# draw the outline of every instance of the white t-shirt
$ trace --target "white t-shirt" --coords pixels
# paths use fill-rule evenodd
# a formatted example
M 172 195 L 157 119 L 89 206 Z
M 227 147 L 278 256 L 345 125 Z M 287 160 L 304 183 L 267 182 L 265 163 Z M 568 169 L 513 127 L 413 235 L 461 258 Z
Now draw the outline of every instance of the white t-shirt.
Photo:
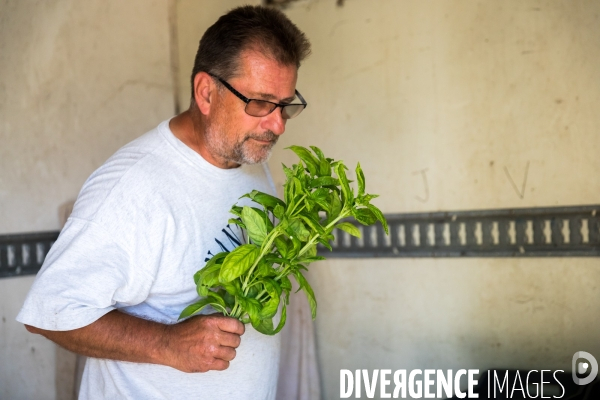
M 231 250 L 245 240 L 235 225 L 227 225 L 232 204 L 249 204 L 249 199 L 238 198 L 254 189 L 275 195 L 275 189 L 266 164 L 224 169 L 213 166 L 175 137 L 166 122 L 120 149 L 86 181 L 79 195 L 72 214 L 48 255 L 16 320 L 47 330 L 70 330 L 86 326 L 112 310 L 117 309 L 132 315 L 166 324 L 175 324 L 182 309 L 198 299 L 193 276 L 211 256 L 225 249 Z M 227 370 L 202 373 L 184 373 L 166 366 L 89 358 L 85 368 L 79 398 L 90 399 L 274 399 L 278 372 L 279 352 L 279 335 L 271 336 L 263 335 L 247 325 L 235 358 Z

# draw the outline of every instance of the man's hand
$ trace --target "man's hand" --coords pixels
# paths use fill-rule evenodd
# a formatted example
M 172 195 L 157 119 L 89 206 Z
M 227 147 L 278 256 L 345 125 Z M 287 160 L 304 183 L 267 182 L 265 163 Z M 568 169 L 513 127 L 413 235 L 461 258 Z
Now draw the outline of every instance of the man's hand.
M 110 312 L 88 326 L 70 331 L 49 331 L 26 325 L 28 331 L 42 335 L 70 351 L 90 357 L 127 361 L 132 362 L 162 364 L 187 372 L 205 372 L 211 370 L 225 370 L 234 358 L 245 329 L 243 324 L 236 319 L 217 314 L 196 316 L 178 324 L 166 325 L 138 318 L 115 310 Z
M 205 372 L 211 370 L 226 370 L 229 366 L 229 362 L 236 357 L 236 348 L 240 345 L 241 337 L 245 330 L 244 326 L 239 320 L 217 314 L 193 317 L 181 323 L 168 326 L 167 333 L 168 342 L 165 349 L 167 365 L 185 372 Z

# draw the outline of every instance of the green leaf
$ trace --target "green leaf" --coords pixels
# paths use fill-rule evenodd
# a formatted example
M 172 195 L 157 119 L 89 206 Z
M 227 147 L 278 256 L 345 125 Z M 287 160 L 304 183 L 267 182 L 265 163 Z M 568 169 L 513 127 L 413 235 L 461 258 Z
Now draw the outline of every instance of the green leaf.
M 273 211 L 274 216 L 280 220 L 282 220 L 285 213 L 285 211 L 284 207 L 280 205 L 276 205 Z
M 366 208 L 361 208 L 359 209 L 353 209 L 352 212 L 353 217 L 360 223 L 364 225 L 370 225 L 374 224 L 377 220 L 377 218 L 373 212 L 370 209 Z
M 200 300 L 199 301 L 188 306 L 182 311 L 178 319 L 179 320 L 190 317 L 191 316 L 198 313 L 209 304 L 212 300 L 209 298 L 205 298 Z
M 204 267 L 195 273 L 194 277 L 194 281 L 196 285 L 197 285 L 203 281 L 207 275 L 220 270 L 223 259 L 230 253 L 227 252 L 220 252 L 215 255 L 206 263 Z
M 356 226 L 349 222 L 343 222 L 336 225 L 335 226 L 335 227 L 344 231 L 355 237 L 359 238 L 361 237 L 361 233 L 359 229 Z
M 280 199 L 269 194 L 255 190 L 251 191 L 253 192 L 247 194 L 241 197 L 247 197 L 259 204 L 270 210 L 274 209 L 278 205 L 285 206 L 285 203 Z
M 318 160 L 311 154 L 309 150 L 303 147 L 299 146 L 291 146 L 286 149 L 290 149 L 295 152 L 300 159 L 305 163 L 306 167 L 312 175 L 317 175 L 318 168 L 319 164 Z
M 300 264 L 308 264 L 317 261 L 324 260 L 327 258 L 320 256 L 311 256 L 297 260 L 297 263 Z
M 224 308 L 226 307 L 226 304 L 224 300 L 220 295 L 220 294 L 216 292 L 211 291 L 208 293 L 208 297 L 212 299 L 210 300 L 217 303 Z
M 250 207 L 244 205 L 242 212 L 242 220 L 246 226 L 247 231 L 249 236 L 252 241 L 258 245 L 262 245 L 267 235 L 267 227 L 265 222 L 261 215 L 257 211 Z
M 349 185 L 349 182 L 345 173 L 345 168 L 344 164 L 340 162 L 336 167 L 335 170 L 341 184 L 341 188 L 343 196 L 343 200 L 344 204 L 348 204 L 351 205 L 354 197 Z
M 264 318 L 266 319 L 252 320 L 251 319 L 251 323 L 255 330 L 266 335 L 270 335 L 270 336 L 275 334 L 273 327 L 273 325 L 272 318 Z
M 287 242 L 282 236 L 278 236 L 274 239 L 274 243 L 276 246 L 278 251 L 283 258 L 287 258 L 287 255 L 289 251 L 289 247 Z
M 293 170 L 289 168 L 284 164 L 282 162 L 282 166 L 287 180 L 292 179 L 290 178 L 294 176 L 294 174 Z
M 310 232 L 306 229 L 305 225 L 301 222 L 299 218 L 294 218 L 290 223 L 289 227 L 293 233 L 293 235 L 292 236 L 298 239 L 303 242 L 307 241 L 308 240 L 310 236 Z
M 242 294 L 241 287 L 239 279 L 237 279 L 229 283 L 221 283 L 221 285 L 227 292 L 228 293 L 233 296 L 241 296 Z
M 280 320 L 277 327 L 275 329 L 272 334 L 276 334 L 281 331 L 281 330 L 285 324 L 286 320 L 286 304 L 284 304 L 282 308 L 282 311 Z
M 241 217 L 242 209 L 242 207 L 235 205 L 230 209 L 230 213 L 238 217 Z
M 381 223 L 386 234 L 389 234 L 387 222 L 383 214 L 376 206 L 369 204 L 368 203 L 367 207 L 375 216 Z
M 327 238 L 320 237 L 317 241 L 323 245 L 331 251 L 332 251 L 332 248 L 330 244 L 330 240 L 326 239 Z
M 243 222 L 239 219 L 230 218 L 228 221 L 229 224 L 234 224 L 239 226 L 243 229 L 247 229 Z
M 357 198 L 356 201 L 356 205 L 360 205 L 367 206 L 372 199 L 379 197 L 379 195 L 373 194 L 366 194 L 362 196 Z
M 330 176 L 331 174 L 331 167 L 330 163 L 323 153 L 318 147 L 314 146 L 310 146 L 313 151 L 317 156 L 319 161 L 319 175 L 322 176 Z
M 360 163 L 357 163 L 356 172 L 358 183 L 358 197 L 360 197 L 364 195 L 365 189 L 365 180 L 363 172 L 360 166 Z
M 262 307 L 259 301 L 255 299 L 241 296 L 242 297 L 237 297 L 238 302 L 242 308 L 248 315 L 253 322 L 259 320 L 259 314 Z
M 329 196 L 330 189 L 322 187 L 313 191 L 310 195 L 310 198 L 317 204 L 318 204 L 321 210 L 328 212 L 330 211 Z
M 297 271 L 293 271 L 293 275 L 294 275 L 300 287 L 305 293 L 307 297 L 311 310 L 312 317 L 313 321 L 316 318 L 317 306 L 316 300 L 312 289 L 308 282 L 305 278 L 300 271 L 296 270 Z
M 313 257 L 317 255 L 317 248 L 316 244 L 314 244 L 308 248 L 305 254 L 306 257 Z
M 309 215 L 304 214 L 300 214 L 299 217 L 311 228 L 316 232 L 320 234 L 324 234 L 324 232 L 323 228 L 318 221 L 313 218 Z
M 276 313 L 280 303 L 280 298 L 282 291 L 281 287 L 272 279 L 263 279 L 264 286 L 270 298 L 268 301 L 263 304 L 263 307 L 258 317 L 262 319 L 267 318 L 272 318 Z
M 258 276 L 263 277 L 267 277 L 276 276 L 277 272 L 275 268 L 274 269 L 271 262 L 260 262 L 257 268 L 256 273 Z
M 310 181 L 310 187 L 313 188 L 327 186 L 338 186 L 340 183 L 339 179 L 334 178 L 330 176 L 321 176 Z
M 224 260 L 220 271 L 219 278 L 220 282 L 225 283 L 233 280 L 248 271 L 255 261 L 259 254 L 259 248 L 253 244 L 246 244 L 238 247 L 228 254 Z
M 342 206 L 341 201 L 337 192 L 333 191 L 330 195 L 331 196 L 330 205 L 331 203 L 330 210 L 330 215 L 329 219 L 332 220 L 338 217 L 341 212 L 342 208 Z
M 286 276 L 282 276 L 279 282 L 279 284 L 280 286 L 283 291 L 288 290 L 289 292 L 292 288 L 292 285 L 290 279 Z

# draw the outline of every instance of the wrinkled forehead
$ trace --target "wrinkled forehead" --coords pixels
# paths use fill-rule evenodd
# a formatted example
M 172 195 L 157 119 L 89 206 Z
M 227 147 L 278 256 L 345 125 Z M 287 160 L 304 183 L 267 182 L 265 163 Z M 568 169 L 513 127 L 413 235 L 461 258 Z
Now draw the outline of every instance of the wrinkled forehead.
M 260 52 L 253 50 L 246 50 L 240 54 L 240 61 L 237 73 L 230 81 L 239 86 L 239 89 L 245 90 L 244 95 L 249 96 L 260 95 L 260 98 L 268 100 L 290 100 L 294 98 L 297 79 L 297 67 L 294 65 L 285 65 L 280 63 L 273 58 Z

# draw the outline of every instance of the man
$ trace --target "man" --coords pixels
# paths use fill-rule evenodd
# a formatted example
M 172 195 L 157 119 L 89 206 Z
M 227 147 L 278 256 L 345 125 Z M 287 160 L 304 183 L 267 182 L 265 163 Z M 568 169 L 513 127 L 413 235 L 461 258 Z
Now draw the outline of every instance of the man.
M 88 357 L 79 398 L 186 399 L 274 399 L 278 369 L 279 338 L 263 335 L 234 319 L 218 315 L 201 315 L 177 324 L 180 311 L 198 298 L 192 276 L 216 251 L 230 250 L 243 240 L 239 231 L 228 223 L 230 207 L 244 194 L 254 189 L 275 193 L 265 162 L 279 136 L 284 133 L 286 120 L 302 111 L 306 103 L 295 89 L 298 67 L 310 50 L 310 45 L 303 33 L 280 12 L 268 8 L 247 6 L 231 10 L 208 29 L 201 40 L 192 75 L 192 101 L 189 109 L 125 146 L 114 155 L 87 180 L 77 200 L 72 214 L 48 256 L 17 318 L 31 332 L 41 334 L 65 348 Z

